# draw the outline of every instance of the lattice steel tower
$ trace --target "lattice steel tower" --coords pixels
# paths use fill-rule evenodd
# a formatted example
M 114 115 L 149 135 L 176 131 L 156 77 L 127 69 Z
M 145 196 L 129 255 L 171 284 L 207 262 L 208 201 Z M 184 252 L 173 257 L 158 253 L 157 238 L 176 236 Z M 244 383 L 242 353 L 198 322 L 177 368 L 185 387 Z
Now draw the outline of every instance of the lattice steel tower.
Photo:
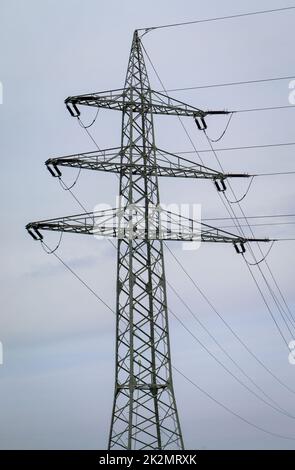
M 160 449 L 174 445 L 183 449 L 183 443 L 173 388 L 168 330 L 166 291 L 162 240 L 139 239 L 131 238 L 118 240 L 116 363 L 115 395 L 109 443 L 109 448 L 123 443 L 130 449 L 134 445 Z M 149 215 L 149 207 L 160 205 L 157 174 L 149 174 L 147 167 L 156 165 L 153 113 L 143 112 L 151 102 L 151 90 L 138 35 L 135 32 L 132 44 L 125 85 L 125 102 L 137 102 L 140 106 L 138 110 L 128 106 L 123 110 L 122 117 L 121 158 L 125 165 L 136 163 L 142 166 L 143 170 L 141 174 L 133 175 L 128 172 L 120 173 L 120 188 L 121 208 L 144 206 L 144 228 L 148 231 Z
M 249 176 L 245 174 L 224 174 L 189 161 L 170 153 L 157 149 L 154 134 L 153 114 L 158 114 L 193 117 L 199 129 L 206 128 L 205 117 L 209 114 L 226 114 L 226 111 L 204 111 L 171 98 L 164 94 L 151 90 L 139 36 L 136 30 L 133 39 L 124 89 L 67 98 L 65 102 L 71 114 L 79 119 L 80 112 L 78 104 L 122 111 L 121 147 L 50 159 L 46 163 L 53 177 L 61 177 L 60 167 L 65 166 L 118 173 L 120 181 L 119 189 L 120 199 L 119 209 L 78 215 L 30 223 L 26 226 L 33 238 L 43 241 L 41 230 L 48 230 L 89 234 L 97 233 L 118 238 L 117 255 L 116 336 L 116 361 L 115 390 L 109 442 L 109 449 L 183 449 L 184 447 L 173 387 L 169 338 L 166 286 L 163 253 L 163 240 L 191 240 L 200 239 L 204 241 L 234 243 L 237 252 L 243 251 L 246 239 L 175 214 L 151 209 L 160 207 L 158 176 L 201 178 L 213 180 L 220 191 L 226 190 L 225 179 L 230 176 Z M 165 231 L 161 232 L 161 214 L 165 212 Z

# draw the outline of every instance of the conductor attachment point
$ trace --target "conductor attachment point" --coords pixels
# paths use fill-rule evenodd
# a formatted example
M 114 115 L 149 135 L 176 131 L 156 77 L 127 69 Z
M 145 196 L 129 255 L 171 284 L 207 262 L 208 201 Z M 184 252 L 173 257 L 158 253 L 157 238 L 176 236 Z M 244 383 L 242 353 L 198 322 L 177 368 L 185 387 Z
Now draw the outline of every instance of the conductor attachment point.
M 201 117 L 195 116 L 194 119 L 199 130 L 205 130 L 207 129 L 207 125 L 205 121 L 204 117 Z
M 243 242 L 235 242 L 234 245 L 234 247 L 237 253 L 240 254 L 244 254 L 246 252 L 245 243 Z
M 29 223 L 26 227 L 26 228 L 28 232 L 34 240 L 41 241 L 43 240 L 43 236 L 39 231 L 37 228 L 30 224 Z
M 217 189 L 217 191 L 222 192 L 226 191 L 227 187 L 225 183 L 224 178 L 219 178 L 221 179 L 216 179 L 215 178 L 214 183 Z
M 45 163 L 48 170 L 53 177 L 61 177 L 62 175 L 61 171 L 59 169 L 56 164 L 50 161 L 49 161 Z
M 80 112 L 77 106 L 74 102 L 67 102 L 66 100 L 66 106 L 68 110 L 71 115 L 71 116 L 75 117 L 79 117 L 80 116 Z

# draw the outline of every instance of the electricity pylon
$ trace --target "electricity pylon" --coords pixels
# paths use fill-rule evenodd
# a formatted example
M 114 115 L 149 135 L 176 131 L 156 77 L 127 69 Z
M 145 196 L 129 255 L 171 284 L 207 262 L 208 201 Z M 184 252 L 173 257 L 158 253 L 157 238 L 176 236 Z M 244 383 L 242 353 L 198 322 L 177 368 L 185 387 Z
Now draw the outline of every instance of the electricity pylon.
M 113 449 L 183 449 L 184 447 L 173 387 L 168 322 L 168 314 L 163 249 L 163 240 L 198 240 L 213 242 L 233 243 L 238 252 L 245 252 L 244 243 L 250 240 L 161 209 L 159 195 L 158 176 L 201 178 L 213 180 L 220 191 L 224 191 L 226 177 L 247 177 L 247 174 L 224 174 L 157 148 L 155 142 L 153 114 L 193 117 L 199 129 L 206 128 L 205 116 L 228 113 L 225 111 L 204 111 L 169 97 L 151 89 L 142 51 L 141 41 L 136 30 L 133 39 L 124 89 L 70 97 L 64 101 L 71 114 L 78 118 L 80 114 L 79 105 L 92 106 L 122 111 L 121 147 L 50 159 L 45 163 L 53 176 L 61 177 L 61 166 L 112 172 L 119 174 L 119 208 L 30 223 L 27 228 L 32 237 L 42 241 L 43 237 L 42 230 L 111 236 L 118 238 L 117 255 L 116 330 L 116 360 L 115 391 L 108 448 Z

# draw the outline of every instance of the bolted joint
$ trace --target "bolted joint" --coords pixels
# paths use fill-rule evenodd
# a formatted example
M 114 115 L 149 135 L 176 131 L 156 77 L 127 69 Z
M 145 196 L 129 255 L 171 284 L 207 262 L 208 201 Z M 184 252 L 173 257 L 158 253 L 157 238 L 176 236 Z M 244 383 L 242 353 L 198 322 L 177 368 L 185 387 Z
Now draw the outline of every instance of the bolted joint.
M 147 282 L 146 285 L 146 292 L 150 294 L 152 293 L 152 284 L 151 282 Z

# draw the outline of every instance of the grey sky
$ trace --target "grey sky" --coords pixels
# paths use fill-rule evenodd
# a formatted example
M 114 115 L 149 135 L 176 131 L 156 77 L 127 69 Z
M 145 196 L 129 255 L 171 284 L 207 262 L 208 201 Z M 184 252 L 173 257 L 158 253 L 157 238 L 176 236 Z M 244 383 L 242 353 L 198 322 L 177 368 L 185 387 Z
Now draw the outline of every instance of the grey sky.
M 0 449 L 88 449 L 105 447 L 109 430 L 114 380 L 114 316 L 98 302 L 54 258 L 47 255 L 26 233 L 24 227 L 28 221 L 79 213 L 81 209 L 47 172 L 43 162 L 51 157 L 95 149 L 93 144 L 66 110 L 63 101 L 69 95 L 122 87 L 124 79 L 133 30 L 139 27 L 288 6 L 284 1 L 188 1 L 164 0 L 160 1 L 29 0 L 0 2 L 0 80 L 3 84 L 4 100 L 0 106 L 1 198 L 1 296 L 0 337 L 4 347 L 4 365 L 0 367 Z M 295 73 L 293 61 L 295 11 L 155 31 L 145 36 L 144 43 L 166 87 L 174 88 L 222 82 L 291 75 Z M 275 374 L 295 389 L 295 367 L 288 363 L 288 354 L 243 262 L 231 246 L 203 245 L 197 252 L 185 252 L 174 241 L 170 247 L 231 325 Z M 250 395 L 210 358 L 172 317 L 170 324 L 173 361 L 177 367 L 229 407 L 251 421 L 274 432 L 295 437 L 294 421 L 275 412 Z M 174 382 L 186 448 L 295 448 L 295 442 L 270 437 L 250 427 L 211 402 L 175 373 Z M 286 391 L 261 369 L 231 336 L 166 252 L 166 276 L 208 328 L 257 382 L 286 409 L 295 414 L 294 395 Z M 64 235 L 59 254 L 113 307 L 115 302 L 116 253 L 107 241 L 98 241 L 91 237 Z M 233 109 L 288 105 L 288 81 L 180 92 L 173 95 L 200 108 Z M 235 115 L 227 134 L 216 146 L 223 147 L 294 141 L 293 109 L 263 113 L 248 113 Z M 242 205 L 248 215 L 294 213 L 294 175 L 257 179 Z M 218 154 L 226 171 L 253 172 L 295 171 L 292 146 L 253 151 L 225 152 Z M 160 179 L 162 202 L 202 203 L 203 217 L 228 216 L 210 182 Z M 116 176 L 84 171 L 74 189 L 78 197 L 90 210 L 99 202 L 114 204 L 118 186 Z M 276 243 L 268 259 L 290 306 L 294 310 L 294 242 Z M 156 119 L 158 146 L 170 151 L 192 150 L 176 118 L 160 117 Z M 101 148 L 120 145 L 120 115 L 113 112 L 101 111 L 92 131 Z M 197 336 L 230 367 L 232 366 L 171 292 L 167 291 L 169 304 Z M 295 236 L 294 227 L 258 227 L 255 233 L 260 236 Z M 209 146 L 189 118 L 185 123 L 197 147 L 203 150 Z M 215 117 L 208 119 L 208 133 L 214 139 L 223 130 L 226 119 Z M 246 190 L 246 181 L 236 181 L 232 184 L 239 196 Z M 77 175 L 76 170 L 65 169 L 64 178 L 69 184 Z M 217 163 L 211 154 L 203 154 L 206 165 L 217 168 Z M 96 110 L 82 110 L 85 122 L 91 122 Z M 58 235 L 49 233 L 45 238 L 52 247 L 58 242 Z M 157 90 L 160 86 L 151 70 L 151 85 Z

